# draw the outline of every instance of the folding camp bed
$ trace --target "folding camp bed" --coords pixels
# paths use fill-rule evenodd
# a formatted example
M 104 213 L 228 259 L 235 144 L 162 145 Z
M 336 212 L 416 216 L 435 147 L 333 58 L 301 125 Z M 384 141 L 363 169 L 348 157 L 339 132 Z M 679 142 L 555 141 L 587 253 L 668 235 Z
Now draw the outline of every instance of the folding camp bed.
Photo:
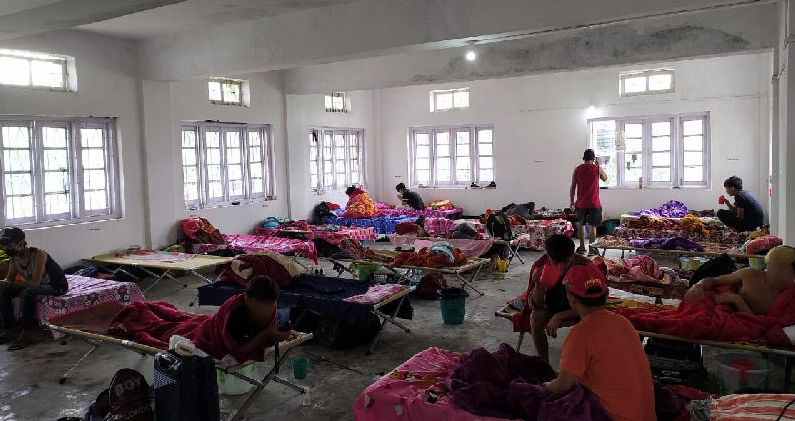
M 116 267 L 109 270 L 114 274 L 120 272 L 124 273 L 135 278 L 126 268 L 135 268 L 154 278 L 154 282 L 143 291 L 146 292 L 163 279 L 167 278 L 177 281 L 172 272 L 177 271 L 187 271 L 208 284 L 214 281 L 199 273 L 199 270 L 213 268 L 230 262 L 234 258 L 205 255 L 201 255 L 181 253 L 173 253 L 145 250 L 140 251 L 120 256 L 113 254 L 104 254 L 85 259 L 101 266 L 109 265 Z M 159 275 L 152 270 L 162 271 Z
M 401 235 L 395 234 L 389 236 L 390 243 L 396 247 L 412 246 L 418 250 L 422 248 L 429 247 L 439 241 L 448 242 L 454 247 L 460 249 L 468 258 L 477 258 L 488 252 L 494 244 L 501 240 L 493 238 L 467 239 L 454 239 L 435 237 L 418 237 L 414 235 Z
M 331 259 L 334 264 L 334 268 L 340 275 L 344 271 L 354 274 L 355 273 L 351 267 L 352 265 L 361 264 L 377 264 L 399 277 L 396 283 L 400 283 L 409 276 L 410 271 L 417 271 L 433 273 L 438 273 L 444 275 L 451 275 L 459 280 L 463 286 L 468 287 L 482 296 L 484 293 L 474 287 L 473 283 L 476 281 L 482 269 L 483 265 L 490 261 L 489 259 L 479 258 L 471 258 L 463 265 L 455 267 L 436 268 L 405 265 L 400 265 L 390 266 L 382 260 L 370 260 L 356 259 L 352 260 L 344 259 Z M 378 253 L 381 257 L 394 256 L 396 253 L 379 250 Z M 474 270 L 472 276 L 468 279 L 464 278 L 461 274 Z M 409 272 L 400 272 L 399 269 L 404 269 Z M 348 268 L 342 263 L 349 263 Z
M 599 242 L 593 245 L 594 248 L 602 250 L 601 256 L 604 257 L 608 250 L 620 250 L 623 258 L 627 251 L 642 252 L 648 254 L 672 255 L 677 257 L 686 256 L 716 257 L 725 253 L 732 257 L 744 259 L 759 258 L 764 256 L 732 252 L 728 249 L 724 251 L 704 251 L 704 252 L 692 250 L 676 250 L 658 249 L 637 247 L 629 245 L 622 245 Z
M 368 346 L 366 353 L 371 355 L 388 322 L 407 333 L 411 330 L 395 318 L 410 318 L 413 312 L 408 296 L 414 291 L 415 287 L 395 284 L 385 284 L 366 287 L 360 282 L 347 279 L 307 275 L 303 275 L 294 279 L 289 287 L 281 290 L 278 302 L 279 309 L 295 307 L 303 313 L 310 311 L 331 319 L 345 321 L 355 325 L 366 314 L 377 316 L 379 323 L 377 333 Z M 212 285 L 199 287 L 199 305 L 221 305 L 230 297 L 244 291 L 243 287 L 234 283 L 218 282 Z
M 108 344 L 122 347 L 133 351 L 145 356 L 152 356 L 164 350 L 127 340 L 110 336 L 106 333 L 111 319 L 117 314 L 122 306 L 111 303 L 106 303 L 87 309 L 54 318 L 46 327 L 65 336 L 61 342 L 65 344 L 69 337 L 79 338 L 91 345 L 90 349 L 61 376 L 59 383 L 64 384 L 69 376 L 80 364 L 94 353 L 101 345 Z M 291 338 L 265 350 L 264 359 L 273 356 L 274 362 L 273 368 L 260 380 L 242 374 L 241 370 L 255 361 L 250 361 L 231 366 L 216 366 L 217 370 L 236 377 L 254 386 L 254 388 L 236 412 L 232 420 L 240 420 L 257 395 L 272 381 L 286 386 L 300 393 L 306 393 L 306 389 L 278 376 L 281 365 L 286 361 L 289 354 L 296 347 L 312 339 L 312 334 L 296 332 Z
M 701 345 L 722 349 L 743 351 L 756 352 L 765 355 L 778 355 L 784 357 L 785 367 L 784 379 L 786 391 L 789 390 L 791 382 L 791 372 L 793 368 L 793 358 L 795 358 L 795 351 L 791 350 L 772 348 L 764 346 L 742 343 L 725 342 L 709 340 L 691 339 L 645 331 L 637 331 L 641 339 L 647 337 Z M 506 305 L 495 312 L 495 316 L 504 318 L 510 321 L 519 311 L 508 305 Z M 526 332 L 520 332 L 516 349 L 519 351 Z M 611 299 L 616 306 L 619 301 Z M 629 300 L 620 300 L 625 302 Z

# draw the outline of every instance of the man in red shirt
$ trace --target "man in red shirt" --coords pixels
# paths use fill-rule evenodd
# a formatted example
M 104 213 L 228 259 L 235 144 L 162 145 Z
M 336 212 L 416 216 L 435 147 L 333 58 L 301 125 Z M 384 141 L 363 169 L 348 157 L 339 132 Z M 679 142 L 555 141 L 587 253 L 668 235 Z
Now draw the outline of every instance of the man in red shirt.
M 590 229 L 589 236 L 589 245 L 595 241 L 596 235 L 596 226 L 602 223 L 602 212 L 599 194 L 599 180 L 607 181 L 608 177 L 600 167 L 592 149 L 587 149 L 583 155 L 583 163 L 576 168 L 573 174 L 570 190 L 570 206 L 576 210 L 578 221 L 578 233 L 580 245 L 576 253 L 586 254 L 585 241 L 585 226 L 588 225 Z M 590 254 L 597 254 L 595 249 L 591 247 Z
M 563 282 L 566 288 L 568 301 L 582 320 L 568 332 L 563 344 L 558 377 L 545 385 L 552 393 L 564 393 L 570 390 L 577 381 L 596 395 L 604 407 L 616 421 L 656 421 L 654 391 L 650 366 L 636 331 L 627 319 L 604 308 L 608 292 L 605 276 L 594 264 L 572 266 L 567 273 Z

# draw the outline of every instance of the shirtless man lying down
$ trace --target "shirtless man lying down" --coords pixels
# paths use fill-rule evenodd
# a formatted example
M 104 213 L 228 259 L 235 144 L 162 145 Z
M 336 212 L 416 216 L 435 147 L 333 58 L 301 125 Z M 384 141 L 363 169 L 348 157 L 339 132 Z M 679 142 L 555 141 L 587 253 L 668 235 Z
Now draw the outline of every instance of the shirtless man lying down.
M 730 274 L 712 278 L 706 278 L 695 285 L 685 294 L 684 301 L 696 301 L 700 299 L 704 292 L 713 292 L 718 286 L 739 286 L 739 293 L 724 292 L 716 294 L 715 299 L 716 304 L 728 304 L 734 306 L 738 311 L 766 316 L 779 294 L 795 284 L 795 248 L 788 246 L 779 246 L 772 249 L 765 258 L 767 265 L 766 270 L 748 269 L 741 269 Z

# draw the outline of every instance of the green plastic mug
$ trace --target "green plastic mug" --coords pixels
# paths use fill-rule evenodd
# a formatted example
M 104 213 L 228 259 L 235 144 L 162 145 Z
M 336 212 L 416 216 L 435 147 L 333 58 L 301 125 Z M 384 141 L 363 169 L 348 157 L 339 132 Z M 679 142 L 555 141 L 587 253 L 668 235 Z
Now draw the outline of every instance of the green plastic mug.
M 293 375 L 296 380 L 301 380 L 306 378 L 307 376 L 309 365 L 309 359 L 304 357 L 300 357 L 292 359 Z

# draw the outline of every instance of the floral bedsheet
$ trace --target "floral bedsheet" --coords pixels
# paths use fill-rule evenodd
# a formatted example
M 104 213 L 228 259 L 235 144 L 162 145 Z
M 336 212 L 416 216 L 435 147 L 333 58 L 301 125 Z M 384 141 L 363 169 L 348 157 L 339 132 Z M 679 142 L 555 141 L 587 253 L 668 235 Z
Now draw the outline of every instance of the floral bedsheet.
M 105 302 L 116 301 L 126 304 L 139 301 L 144 301 L 144 295 L 136 283 L 122 282 L 71 275 L 67 275 L 69 290 L 64 296 L 43 296 L 38 298 L 37 315 L 41 324 L 47 324 L 51 318 L 87 308 Z M 14 301 L 15 314 L 20 317 L 19 299 L 17 297 Z
M 643 228 L 629 228 L 622 225 L 616 228 L 612 235 L 619 238 L 628 239 L 665 238 L 682 237 L 695 242 L 705 242 L 716 243 L 731 246 L 738 246 L 744 243 L 747 238 L 747 233 L 738 232 L 726 227 L 710 230 L 708 230 L 706 235 L 689 232 L 679 229 L 667 229 L 663 230 L 659 229 Z
M 435 237 L 448 238 L 458 225 L 465 223 L 470 225 L 480 234 L 481 238 L 489 238 L 485 225 L 476 219 L 465 219 L 451 220 L 446 218 L 436 217 L 431 217 L 424 220 L 424 229 L 430 237 Z
M 224 235 L 227 244 L 193 244 L 193 252 L 199 254 L 205 254 L 214 251 L 232 248 L 236 249 L 240 249 L 248 253 L 255 253 L 259 251 L 268 250 L 280 253 L 294 253 L 317 262 L 317 251 L 313 242 L 309 241 L 294 239 L 269 236 L 263 236 L 244 234 L 239 235 Z
M 404 291 L 410 287 L 398 284 L 381 284 L 369 287 L 366 293 L 354 296 L 344 299 L 344 301 L 356 303 L 360 304 L 375 305 L 395 295 Z
M 554 220 L 533 220 L 527 221 L 527 224 L 512 227 L 512 231 L 517 237 L 512 241 L 512 245 L 516 245 L 538 251 L 544 250 L 544 241 L 550 236 L 554 234 L 560 234 L 570 236 L 574 234 L 573 224 L 569 221 L 564 219 L 556 219 Z

